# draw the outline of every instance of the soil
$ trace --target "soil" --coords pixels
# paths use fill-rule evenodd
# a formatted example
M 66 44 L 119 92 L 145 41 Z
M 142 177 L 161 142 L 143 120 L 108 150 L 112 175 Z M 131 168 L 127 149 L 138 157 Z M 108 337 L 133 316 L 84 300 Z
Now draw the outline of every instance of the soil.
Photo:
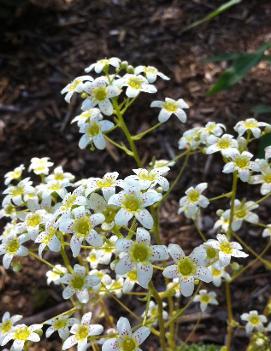
M 67 105 L 60 93 L 61 89 L 76 76 L 81 75 L 85 67 L 99 58 L 117 56 L 135 65 L 144 64 L 153 65 L 172 78 L 169 82 L 158 81 L 159 97 L 184 98 L 190 105 L 188 124 L 184 126 L 173 119 L 155 134 L 145 139 L 139 148 L 144 160 L 150 161 L 152 157 L 169 159 L 178 153 L 177 141 L 185 129 L 211 120 L 224 123 L 231 129 L 238 119 L 251 116 L 253 106 L 271 103 L 271 83 L 270 66 L 262 63 L 250 72 L 247 77 L 228 91 L 209 97 L 207 92 L 227 63 L 209 63 L 206 58 L 223 53 L 252 51 L 271 38 L 271 3 L 267 0 L 258 0 L 243 1 L 215 19 L 183 33 L 186 26 L 203 17 L 225 1 L 177 0 L 173 1 L 157 0 L 92 0 L 54 0 L 34 1 L 20 0 L 15 7 L 12 2 L 3 1 L 1 18 L 0 87 L 0 179 L 8 171 L 22 163 L 29 164 L 30 158 L 49 156 L 56 165 L 60 164 L 80 178 L 101 175 L 108 171 L 118 170 L 125 177 L 135 165 L 113 147 L 103 152 L 82 151 L 78 147 L 79 134 L 76 127 L 69 124 L 79 110 L 79 100 Z M 27 258 L 20 273 L 5 272 L 0 266 L 0 310 L 21 313 L 27 318 L 38 321 L 48 309 L 55 308 L 62 303 L 61 292 L 46 285 L 45 275 L 46 269 Z M 230 176 L 221 184 L 220 174 L 222 165 L 218 156 L 208 159 L 195 156 L 189 162 L 189 169 L 162 210 L 161 229 L 165 240 L 179 243 L 188 250 L 200 243 L 193 225 L 182 217 L 176 215 L 178 199 L 188 186 L 206 180 L 210 185 L 210 197 L 230 190 Z M 262 311 L 270 295 L 270 273 L 261 266 L 253 265 L 246 275 L 233 285 L 233 298 L 236 316 L 244 311 L 255 309 Z M 223 290 L 219 288 L 218 295 L 221 305 L 211 313 L 207 312 L 190 339 L 191 342 L 210 342 L 223 345 L 226 326 L 226 315 Z M 148 107 L 153 97 L 142 96 L 129 113 L 129 124 L 133 132 L 139 132 L 156 123 L 156 113 Z M 179 328 L 180 338 L 184 339 L 192 330 L 198 309 L 194 304 L 187 312 L 191 318 L 183 321 Z M 263 249 L 264 242 L 256 237 L 257 233 L 245 226 L 244 235 L 249 245 L 259 252 Z M 211 206 L 203 218 L 203 230 L 211 236 L 216 208 Z M 244 333 L 237 332 L 234 339 L 234 350 L 245 350 L 247 339 Z M 58 342 L 52 339 L 52 343 L 35 346 L 32 350 L 60 350 Z M 268 201 L 259 214 L 263 220 L 269 219 Z M 150 340 L 145 349 L 152 350 L 156 347 L 155 341 Z M 240 196 L 247 197 L 247 188 L 243 185 Z M 130 301 L 135 310 L 139 304 L 135 299 Z M 269 121 L 268 115 L 261 115 L 261 119 Z M 174 179 L 176 172 L 175 168 L 169 178 Z M 221 201 L 221 208 L 227 205 Z

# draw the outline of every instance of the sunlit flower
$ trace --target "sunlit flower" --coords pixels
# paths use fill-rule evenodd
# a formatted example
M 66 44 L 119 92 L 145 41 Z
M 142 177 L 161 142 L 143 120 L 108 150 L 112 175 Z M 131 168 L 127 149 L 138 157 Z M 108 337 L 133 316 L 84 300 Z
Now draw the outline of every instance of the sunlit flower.
M 115 195 L 115 189 L 119 182 L 117 179 L 120 173 L 116 172 L 109 172 L 111 173 L 107 173 L 101 178 L 90 178 L 87 180 L 85 193 L 87 197 L 90 193 L 91 193 L 97 190 L 102 190 L 103 195 L 106 200 L 108 200 L 114 193 Z
M 199 279 L 209 284 L 212 280 L 212 276 L 208 268 L 203 266 L 204 263 L 202 255 L 200 254 L 198 250 L 193 250 L 189 256 L 186 256 L 184 252 L 179 245 L 175 244 L 170 244 L 168 249 L 170 256 L 174 259 L 174 264 L 169 266 L 164 269 L 163 274 L 165 277 L 171 279 L 178 278 L 180 286 L 180 290 L 182 294 L 186 297 L 191 296 L 194 290 L 195 279 Z
M 101 213 L 91 214 L 86 210 L 84 206 L 73 209 L 71 213 L 62 216 L 61 220 L 58 224 L 60 230 L 66 233 L 73 233 L 72 237 L 70 241 L 70 246 L 74 257 L 77 257 L 79 255 L 83 241 L 85 241 L 90 245 L 97 247 L 101 246 L 103 243 L 103 238 L 94 228 L 100 224 L 104 221 L 104 217 Z
M 225 271 L 225 267 L 224 267 L 218 262 L 209 267 L 212 275 L 212 280 L 213 284 L 217 287 L 221 286 L 223 278 L 224 279 L 227 281 L 230 281 L 231 278 L 229 274 Z
M 134 73 L 137 75 L 143 73 L 145 73 L 144 74 L 149 82 L 150 83 L 154 83 L 157 79 L 158 76 L 164 80 L 168 80 L 171 79 L 157 69 L 156 67 L 152 66 L 144 66 L 140 65 L 140 66 L 135 67 Z
M 121 275 L 122 279 L 123 277 L 124 279 L 122 290 L 124 294 L 128 293 L 128 292 L 132 291 L 136 283 L 138 284 L 137 271 L 135 270 L 133 270 L 128 272 L 124 275 Z
M 268 224 L 270 225 L 266 225 L 268 226 L 263 230 L 262 237 L 267 238 L 269 238 L 271 241 L 271 224 Z
M 251 159 L 254 155 L 246 151 L 244 151 L 241 153 L 238 152 L 231 156 L 231 160 L 225 164 L 224 168 L 223 169 L 223 173 L 232 173 L 236 171 L 243 182 L 247 182 L 249 179 L 251 169 L 252 165 L 251 163 Z
M 216 298 L 216 293 L 212 291 L 208 291 L 204 289 L 201 289 L 198 294 L 194 297 L 194 302 L 199 302 L 200 304 L 200 308 L 202 312 L 205 312 L 209 304 L 210 305 L 218 305 L 218 302 Z
M 103 150 L 106 146 L 106 142 L 103 134 L 111 130 L 114 126 L 113 122 L 106 120 L 100 120 L 96 118 L 92 118 L 89 122 L 85 124 L 80 126 L 79 132 L 83 134 L 80 139 L 79 143 L 79 147 L 82 149 L 86 148 L 90 143 L 93 143 L 95 147 L 99 150 Z
M 162 160 L 155 160 L 155 161 L 150 163 L 149 165 L 153 170 L 155 169 L 159 171 L 161 175 L 162 174 L 165 175 L 170 171 L 170 167 L 174 166 L 175 162 L 174 161 L 170 161 L 161 159 Z
M 114 195 L 109 199 L 108 204 L 113 205 L 120 207 L 120 208 L 115 217 L 115 223 L 120 226 L 127 226 L 131 218 L 135 216 L 135 217 L 145 228 L 150 229 L 153 227 L 153 219 L 150 213 L 146 208 L 152 205 L 160 200 L 162 196 L 153 189 L 148 190 L 143 193 L 141 191 L 134 188 L 130 188 L 128 183 L 127 185 L 124 184 L 124 190 L 119 193 Z
M 5 201 L 6 203 L 12 201 L 15 205 L 19 206 L 23 204 L 24 200 L 24 195 L 29 192 L 33 192 L 32 181 L 30 181 L 30 178 L 26 178 L 22 180 L 17 184 L 15 186 L 11 185 L 6 189 L 3 192 L 3 194 L 7 194 Z
M 45 227 L 45 231 L 41 232 L 37 237 L 35 241 L 35 243 L 40 243 L 38 251 L 40 257 L 41 256 L 42 256 L 43 251 L 47 246 L 51 252 L 59 252 L 61 249 L 61 243 L 58 237 L 60 235 L 62 235 L 62 233 L 58 231 L 57 226 L 52 223 L 48 222 L 47 222 Z
M 152 321 L 152 325 L 154 325 L 154 326 L 158 324 L 158 308 L 157 304 L 153 301 L 151 300 L 149 303 L 147 313 L 146 315 L 145 311 L 142 314 L 143 319 L 146 316 Z M 163 320 L 167 320 L 168 318 L 168 312 L 164 309 L 162 311 L 162 316 Z M 167 305 L 164 301 L 162 304 L 163 308 L 165 308 Z
M 52 270 L 48 270 L 46 273 L 47 280 L 47 284 L 49 285 L 53 282 L 54 284 L 59 285 L 60 283 L 60 281 L 59 281 L 61 277 L 62 276 L 67 273 L 67 268 L 59 264 L 56 264 Z
M 25 324 L 19 324 L 14 327 L 11 332 L 7 334 L 4 338 L 2 342 L 2 346 L 6 345 L 9 341 L 13 340 L 12 349 L 15 351 L 22 351 L 24 348 L 25 342 L 29 341 L 34 342 L 38 342 L 40 341 L 40 337 L 37 332 L 37 331 L 41 330 L 42 326 L 41 324 L 34 324 L 30 326 L 26 326 Z
M 48 338 L 55 332 L 57 332 L 60 338 L 63 340 L 67 339 L 70 333 L 69 332 L 69 328 L 76 323 L 79 321 L 75 318 L 71 318 L 68 316 L 63 316 L 55 317 L 47 321 L 46 324 L 51 325 L 47 328 L 46 333 L 46 337 Z
M 170 98 L 165 98 L 165 101 L 154 101 L 151 103 L 151 107 L 156 107 L 161 109 L 159 114 L 158 117 L 159 122 L 162 123 L 166 122 L 170 117 L 174 113 L 178 119 L 182 122 L 185 123 L 187 119 L 187 116 L 184 110 L 189 108 L 189 105 L 182 99 L 175 100 Z
M 223 266 L 225 266 L 229 264 L 231 260 L 231 257 L 244 258 L 248 256 L 249 255 L 242 251 L 242 247 L 239 243 L 235 242 L 230 242 L 226 236 L 227 235 L 219 234 L 216 236 L 217 240 L 211 239 L 209 239 L 206 243 L 210 246 L 219 251 L 219 260 Z
M 250 131 L 255 138 L 259 138 L 260 137 L 262 132 L 261 129 L 263 127 L 269 127 L 271 126 L 267 123 L 263 122 L 258 122 L 256 119 L 252 118 L 245 119 L 247 120 L 237 122 L 237 123 L 234 128 L 235 131 L 241 136 L 245 134 L 245 132 Z
M 136 270 L 137 274 L 137 278 L 139 285 L 146 289 L 152 277 L 153 273 L 153 269 L 152 262 L 159 261 L 163 261 L 168 258 L 168 254 L 165 245 L 151 245 L 151 238 L 149 233 L 146 229 L 142 228 L 138 228 L 136 234 L 136 240 L 121 239 L 117 240 L 116 245 L 117 254 L 126 253 L 120 256 L 120 259 L 115 268 L 117 274 L 123 275 L 132 270 Z
M 77 350 L 79 351 L 87 350 L 88 340 L 93 340 L 95 336 L 100 335 L 103 331 L 104 329 L 102 325 L 98 324 L 90 324 L 92 316 L 92 312 L 87 312 L 89 313 L 84 314 L 82 318 L 80 323 L 77 323 L 73 324 L 70 330 L 71 336 L 70 336 L 64 341 L 62 349 L 66 350 L 77 344 Z
M 217 136 L 215 137 L 220 137 L 226 129 L 226 127 L 224 124 L 220 123 L 212 122 L 208 122 L 205 126 L 201 128 L 201 133 L 200 131 L 202 141 L 207 142 L 207 138 L 212 135 Z
M 183 212 L 184 212 L 187 217 L 190 218 L 195 218 L 198 212 L 200 207 L 205 208 L 209 205 L 209 200 L 203 195 L 202 194 L 203 191 L 207 189 L 208 185 L 207 183 L 201 183 L 197 185 L 198 186 L 188 188 L 185 192 L 186 195 L 179 200 L 179 208 L 178 212 L 179 214 Z
M 57 166 L 53 171 L 53 173 L 52 173 L 46 177 L 46 181 L 49 182 L 58 182 L 64 185 L 70 185 L 71 183 L 75 178 L 76 177 L 72 174 L 68 172 L 64 172 L 62 166 Z
M 251 183 L 254 184 L 261 184 L 261 186 L 260 191 L 262 195 L 265 195 L 271 192 L 271 168 L 269 164 L 266 160 L 262 159 L 257 159 L 252 166 L 253 170 L 261 173 L 262 174 L 253 175 L 251 178 Z
M 85 268 L 77 264 L 74 267 L 74 273 L 67 273 L 62 277 L 60 279 L 60 283 L 67 285 L 63 291 L 63 299 L 70 299 L 75 293 L 81 303 L 87 303 L 89 300 L 89 296 L 88 289 L 95 286 L 99 284 L 100 280 L 96 275 L 88 275 Z
M 49 220 L 50 215 L 44 210 L 39 210 L 32 213 L 29 213 L 26 217 L 24 221 L 23 226 L 29 235 L 32 240 L 35 240 L 40 231 L 40 226 L 45 223 L 48 218 Z
M 75 192 L 71 193 L 66 194 L 60 206 L 55 213 L 55 216 L 61 215 L 59 219 L 60 222 L 62 216 L 65 215 L 65 216 L 71 212 L 75 207 L 76 206 L 85 206 L 87 201 L 85 197 Z
M 163 191 L 167 191 L 169 187 L 169 183 L 167 179 L 166 178 L 162 176 L 164 170 L 163 169 L 155 168 L 151 170 L 149 170 L 142 168 L 138 168 L 140 169 L 133 169 L 133 172 L 137 175 L 131 175 L 126 178 L 128 181 L 131 180 L 139 181 L 141 189 L 144 189 L 153 188 L 157 185 L 161 187 Z
M 249 334 L 253 331 L 263 331 L 264 329 L 264 325 L 267 321 L 267 319 L 264 315 L 260 315 L 257 310 L 253 310 L 248 313 L 245 313 L 241 315 L 241 320 L 245 321 L 247 322 L 245 327 L 247 334 Z
M 14 180 L 16 180 L 16 181 L 20 179 L 22 175 L 22 173 L 25 168 L 25 167 L 23 164 L 17 167 L 12 171 L 8 172 L 4 175 L 5 179 L 5 185 L 7 185 Z
M 106 199 L 105 201 L 104 197 L 96 193 L 92 193 L 89 197 L 89 207 L 97 213 L 102 213 L 105 217 L 104 221 L 101 225 L 101 227 L 104 231 L 108 231 L 112 229 L 115 225 L 115 216 L 118 211 L 119 210 L 117 206 L 112 205 L 108 205 Z
M 122 78 L 119 78 L 116 82 L 117 85 L 121 87 L 126 86 L 127 86 L 126 93 L 127 97 L 132 98 L 134 98 L 138 96 L 140 92 L 152 93 L 156 93 L 157 91 L 156 87 L 148 82 L 148 81 L 144 76 L 140 75 L 129 74 L 125 74 Z
M 15 315 L 11 316 L 9 312 L 5 312 L 2 317 L 2 321 L 0 324 L 0 344 L 1 346 L 2 342 L 7 335 L 11 332 L 14 326 L 18 321 L 22 319 L 22 316 L 20 315 Z
M 83 91 L 84 82 L 87 81 L 93 81 L 93 79 L 91 76 L 87 75 L 83 75 L 76 78 L 70 83 L 65 87 L 62 89 L 61 94 L 66 94 L 65 97 L 66 102 L 70 103 L 70 101 L 74 93 L 82 93 Z
M 111 66 L 117 69 L 120 67 L 121 61 L 119 58 L 115 57 L 112 57 L 108 59 L 107 58 L 101 59 L 85 68 L 85 72 L 88 73 L 92 71 L 93 70 L 98 74 L 102 72 L 106 67 Z
M 25 243 L 28 239 L 26 235 L 22 235 L 18 237 L 14 235 L 10 235 L 10 236 L 3 239 L 2 244 L 0 244 L 0 255 L 3 255 L 3 265 L 5 269 L 8 269 L 13 258 L 19 256 L 26 256 L 28 253 L 28 249 L 21 244 Z
M 127 318 L 122 317 L 117 321 L 117 326 L 118 336 L 109 339 L 104 342 L 102 347 L 102 351 L 141 351 L 140 345 L 146 340 L 150 333 L 150 329 L 144 326 L 139 328 L 133 333 L 129 322 Z
M 93 118 L 97 119 L 98 120 L 102 120 L 103 118 L 103 117 L 99 109 L 97 108 L 91 108 L 84 111 L 80 114 L 75 117 L 71 122 L 72 123 L 77 122 L 77 124 L 79 127 L 89 122 Z
M 234 204 L 234 216 L 232 224 L 232 228 L 235 232 L 241 228 L 243 221 L 245 221 L 249 223 L 254 223 L 252 224 L 258 223 L 259 219 L 258 215 L 251 211 L 258 208 L 259 206 L 256 202 L 252 201 L 242 202 L 237 199 L 235 199 Z M 229 209 L 225 211 L 224 216 L 229 218 L 230 216 L 230 209 Z
M 102 113 L 110 117 L 113 113 L 113 106 L 110 99 L 116 96 L 120 95 L 121 91 L 116 85 L 109 85 L 108 79 L 104 77 L 100 77 L 91 82 L 87 82 L 89 83 L 84 84 L 84 91 L 89 95 L 83 102 L 82 106 L 82 110 L 85 111 L 97 106 L 98 106 Z
M 46 157 L 40 158 L 35 157 L 31 159 L 31 162 L 29 167 L 29 171 L 33 171 L 35 174 L 40 175 L 48 175 L 49 171 L 49 166 L 50 168 L 53 164 L 53 163 L 49 161 L 49 157 Z
M 206 148 L 206 154 L 212 154 L 216 152 L 221 152 L 222 155 L 226 157 L 233 157 L 237 152 L 238 154 L 238 144 L 237 140 L 234 139 L 232 135 L 228 134 L 225 134 L 220 137 L 217 137 L 213 135 L 208 138 L 207 139 L 208 144 L 211 145 Z
M 200 127 L 195 127 L 191 129 L 184 132 L 182 137 L 179 139 L 178 143 L 178 147 L 180 150 L 188 148 L 188 149 L 195 150 L 199 147 L 202 142 L 201 136 L 201 132 L 202 128 Z

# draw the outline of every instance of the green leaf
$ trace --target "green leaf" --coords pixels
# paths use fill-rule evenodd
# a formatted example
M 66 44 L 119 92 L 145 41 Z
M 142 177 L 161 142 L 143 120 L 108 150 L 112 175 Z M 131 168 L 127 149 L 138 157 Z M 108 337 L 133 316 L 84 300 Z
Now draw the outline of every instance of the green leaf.
M 227 56 L 234 60 L 232 66 L 225 70 L 219 78 L 217 82 L 209 89 L 208 94 L 209 96 L 214 94 L 220 91 L 229 89 L 231 87 L 245 77 L 250 70 L 260 62 L 263 57 L 265 50 L 271 47 L 271 43 L 265 43 L 259 47 L 255 53 L 246 53 L 234 54 L 234 56 Z
M 271 145 L 271 133 L 270 133 L 263 136 L 259 139 L 259 143 L 257 157 L 260 158 L 264 158 L 265 152 L 264 150 L 266 147 Z
M 197 26 L 209 21 L 214 18 L 226 11 L 233 6 L 241 2 L 243 0 L 231 0 L 223 4 L 215 10 L 213 11 L 203 18 L 199 20 L 194 22 L 190 25 L 184 28 L 185 29 L 181 32 L 184 32 L 196 27 Z

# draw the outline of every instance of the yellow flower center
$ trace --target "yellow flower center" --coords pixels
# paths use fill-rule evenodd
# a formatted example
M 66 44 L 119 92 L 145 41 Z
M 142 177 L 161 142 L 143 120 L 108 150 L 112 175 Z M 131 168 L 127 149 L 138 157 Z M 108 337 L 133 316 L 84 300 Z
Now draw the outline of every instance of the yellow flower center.
M 138 262 L 144 262 L 149 260 L 151 253 L 150 249 L 146 244 L 142 243 L 136 243 L 132 245 L 130 249 L 130 255 L 133 261 Z
M 88 216 L 84 216 L 75 220 L 73 226 L 73 230 L 79 238 L 80 237 L 86 237 L 89 233 L 92 227 L 91 224 L 90 220 Z
M 258 122 L 256 120 L 250 119 L 245 121 L 244 120 L 244 124 L 245 128 L 250 129 L 257 128 L 258 126 Z
M 221 149 L 226 149 L 230 147 L 230 140 L 226 139 L 221 139 L 217 142 L 217 146 Z
M 17 238 L 15 238 L 9 241 L 8 242 L 6 246 L 6 252 L 9 254 L 16 254 L 20 246 L 19 241 Z
M 107 206 L 103 212 L 103 214 L 105 217 L 105 222 L 110 223 L 114 220 L 117 210 L 116 207 L 112 206 Z
M 111 178 L 104 178 L 106 179 L 101 179 L 97 181 L 97 186 L 100 188 L 108 188 L 113 186 L 114 182 L 115 181 Z
M 92 90 L 92 94 L 93 94 L 96 100 L 100 101 L 104 101 L 107 97 L 107 92 L 106 87 L 97 87 Z
M 100 127 L 98 123 L 95 122 L 93 123 L 89 126 L 87 130 L 87 134 L 92 137 L 97 136 L 100 132 Z
M 144 181 L 144 180 L 149 181 L 154 181 L 156 178 L 157 177 L 155 173 L 147 172 L 148 171 L 143 171 L 138 174 L 138 178 Z
M 163 103 L 163 107 L 166 111 L 171 112 L 176 112 L 178 107 L 177 104 L 177 103 L 169 101 L 167 101 Z
M 267 174 L 265 174 L 263 178 L 266 183 L 271 183 L 271 173 Z
M 54 180 L 61 181 L 65 179 L 63 178 L 65 178 L 63 173 L 55 173 L 54 178 L 56 179 Z
M 217 250 L 210 246 L 205 246 L 206 253 L 207 257 L 209 260 L 213 260 L 217 258 L 218 258 L 218 254 Z
M 75 336 L 77 340 L 83 340 L 87 338 L 89 334 L 89 329 L 87 325 L 80 325 L 78 328 L 77 332 L 76 332 Z
M 135 195 L 131 194 L 127 194 L 126 193 L 125 198 L 122 204 L 124 208 L 130 212 L 135 212 L 139 210 L 141 206 L 141 202 L 140 201 Z
M 123 341 L 121 343 L 121 350 L 124 351 L 133 351 L 135 350 L 137 346 L 135 340 L 133 338 L 129 337 L 125 337 Z
M 249 322 L 254 325 L 258 325 L 260 322 L 260 320 L 258 316 L 257 315 L 253 315 L 255 316 L 250 317 Z
M 212 274 L 214 277 L 218 277 L 221 276 L 221 270 L 215 269 L 217 268 L 212 268 Z
M 14 340 L 26 341 L 30 335 L 31 333 L 28 327 L 21 327 L 17 329 L 14 333 Z
M 185 258 L 180 259 L 178 263 L 178 269 L 179 273 L 185 277 L 193 276 L 196 272 L 196 265 L 191 258 L 187 257 L 183 257 Z
M 210 301 L 210 297 L 207 295 L 202 295 L 200 296 L 200 300 L 203 304 L 204 303 L 208 304 Z
M 247 168 L 249 165 L 249 159 L 243 156 L 238 156 L 234 159 L 236 160 L 234 161 L 237 167 L 242 168 Z
M 52 183 L 48 186 L 49 190 L 53 191 L 57 191 L 61 189 L 61 184 L 59 183 Z
M 24 188 L 20 186 L 16 186 L 18 187 L 14 187 L 11 191 L 11 195 L 15 197 L 16 196 L 20 196 L 24 194 Z
M 70 195 L 65 201 L 63 205 L 62 207 L 61 205 L 61 210 L 64 211 L 71 209 L 74 204 L 76 200 L 76 195 Z
M 142 83 L 143 83 L 141 79 L 137 77 L 134 77 L 129 79 L 128 84 L 130 87 L 138 90 L 141 89 Z
M 188 200 L 193 203 L 198 201 L 200 196 L 200 193 L 196 190 L 194 189 L 190 191 L 189 192 L 187 195 Z
M 74 91 L 81 82 L 81 80 L 76 79 L 71 83 L 70 84 L 68 88 L 69 91 Z
M 26 220 L 26 225 L 29 227 L 35 227 L 39 225 L 41 221 L 41 216 L 38 214 L 32 214 L 34 215 L 30 215 Z
M 13 170 L 15 171 L 11 171 L 9 175 L 11 177 L 9 178 L 16 179 L 17 179 L 21 177 L 22 171 L 23 170 Z
M 56 320 L 53 325 L 54 329 L 58 330 L 63 328 L 67 326 L 67 323 L 68 321 L 64 319 L 58 319 L 60 320 Z
M 0 331 L 2 334 L 6 334 L 7 333 L 11 330 L 12 326 L 12 324 L 11 320 L 8 320 L 4 322 L 0 325 Z
M 71 282 L 71 286 L 75 289 L 77 290 L 81 290 L 83 287 L 85 283 L 85 277 L 77 274 L 75 274 L 72 278 Z
M 237 207 L 234 213 L 235 217 L 236 217 L 240 219 L 245 218 L 247 214 L 247 210 L 245 206 L 243 205 L 241 205 Z
M 228 254 L 232 254 L 233 250 L 230 242 L 225 241 L 225 242 L 220 243 L 220 249 L 223 253 Z
M 136 281 L 137 279 L 137 272 L 135 271 L 131 271 L 127 273 L 127 277 L 132 281 Z
M 153 74 L 157 73 L 157 69 L 155 67 L 151 66 L 146 66 L 148 67 L 145 67 L 144 71 L 146 72 L 144 73 L 149 73 Z

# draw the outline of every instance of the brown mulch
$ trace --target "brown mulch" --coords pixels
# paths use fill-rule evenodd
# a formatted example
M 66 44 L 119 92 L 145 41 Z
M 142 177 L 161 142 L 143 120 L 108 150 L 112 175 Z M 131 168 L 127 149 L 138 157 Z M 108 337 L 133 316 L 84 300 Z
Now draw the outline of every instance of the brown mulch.
M 182 97 L 191 104 L 188 125 L 184 127 L 173 119 L 153 136 L 146 139 L 140 147 L 141 154 L 149 161 L 154 152 L 157 158 L 171 158 L 177 152 L 177 140 L 186 127 L 205 123 L 210 120 L 226 123 L 231 128 L 239 118 L 250 116 L 252 107 L 259 104 L 271 104 L 271 81 L 270 68 L 262 63 L 241 82 L 230 90 L 207 98 L 207 91 L 217 78 L 226 63 L 215 64 L 206 62 L 207 57 L 228 52 L 251 51 L 271 38 L 271 3 L 267 0 L 256 0 L 244 1 L 214 20 L 182 34 L 183 27 L 203 17 L 225 1 L 145 0 L 132 1 L 126 0 L 96 0 L 52 1 L 44 0 L 41 6 L 39 1 L 24 1 L 16 10 L 11 7 L 11 16 L 1 19 L 0 84 L 0 177 L 14 167 L 22 163 L 28 164 L 33 156 L 49 156 L 57 164 L 62 164 L 66 170 L 74 172 L 78 177 L 100 175 L 108 171 L 117 170 L 125 176 L 133 166 L 132 161 L 127 162 L 118 150 L 112 149 L 110 153 L 81 151 L 78 147 L 79 134 L 76 127 L 70 125 L 70 121 L 79 109 L 78 101 L 68 106 L 59 92 L 73 77 L 82 74 L 85 66 L 102 57 L 117 56 L 134 64 L 150 64 L 156 66 L 172 78 L 170 82 L 159 81 L 159 96 Z M 2 273 L 0 280 L 1 293 L 0 310 L 9 310 L 31 316 L 60 303 L 59 294 L 46 286 L 43 269 L 28 261 L 22 271 L 16 275 L 10 272 Z M 184 247 L 190 249 L 199 243 L 190 222 L 176 216 L 177 200 L 188 185 L 202 181 L 202 169 L 205 165 L 205 160 L 195 156 L 190 162 L 189 172 L 178 186 L 173 197 L 163 209 L 161 224 L 164 237 L 180 242 Z M 260 268 L 249 272 L 254 282 L 253 287 L 247 280 L 236 283 L 233 293 L 239 311 L 256 308 L 261 310 L 270 294 L 270 282 L 264 270 Z M 225 314 L 222 307 L 201 323 L 198 332 L 194 334 L 193 341 L 209 341 L 222 344 L 225 327 Z M 129 123 L 133 131 L 138 132 L 156 123 L 156 112 L 148 107 L 153 97 L 142 96 L 129 115 Z M 221 165 L 216 157 L 211 160 L 209 168 L 205 169 L 205 181 L 211 183 L 211 191 L 215 195 L 230 187 L 230 178 L 225 177 L 226 182 L 222 184 L 219 175 Z M 216 208 L 211 208 L 204 220 L 204 229 L 211 232 Z M 250 236 L 247 240 L 259 252 L 262 246 L 257 239 Z M 236 338 L 236 349 L 240 350 L 247 340 L 242 335 Z M 188 334 L 192 324 L 184 323 L 179 333 Z M 261 212 L 262 218 L 268 218 L 268 207 Z M 219 297 L 223 302 L 224 294 L 220 288 Z M 245 186 L 241 195 L 247 196 Z M 192 306 L 190 313 L 198 311 Z

